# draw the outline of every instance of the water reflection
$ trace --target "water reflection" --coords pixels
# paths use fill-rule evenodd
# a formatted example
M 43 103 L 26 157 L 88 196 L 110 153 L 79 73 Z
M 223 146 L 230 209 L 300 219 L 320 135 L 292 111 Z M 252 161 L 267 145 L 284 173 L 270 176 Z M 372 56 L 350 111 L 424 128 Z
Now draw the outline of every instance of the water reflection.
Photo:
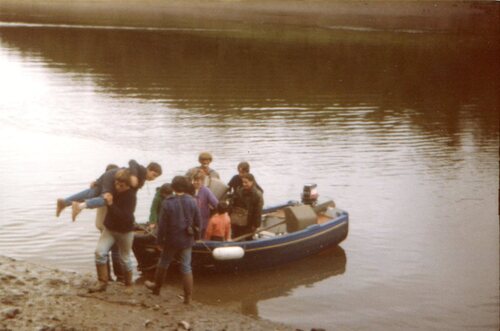
M 218 121 L 236 115 L 243 119 L 265 119 L 271 114 L 285 117 L 290 120 L 307 112 L 311 123 L 324 121 L 336 114 L 338 105 L 344 107 L 366 105 L 373 110 L 366 119 L 381 122 L 388 116 L 397 118 L 406 116 L 405 111 L 411 109 L 410 120 L 418 127 L 422 114 L 433 114 L 440 128 L 420 127 L 424 130 L 445 130 L 452 133 L 457 131 L 456 117 L 449 119 L 449 111 L 466 112 L 465 104 L 489 112 L 497 110 L 481 106 L 493 104 L 499 67 L 497 63 L 498 46 L 481 39 L 461 40 L 457 36 L 428 35 L 407 37 L 396 35 L 384 43 L 369 42 L 377 36 L 364 33 L 343 34 L 332 32 L 336 36 L 331 43 L 281 43 L 217 37 L 200 32 L 104 30 L 88 29 L 68 29 L 53 27 L 3 27 L 0 31 L 1 42 L 8 46 L 18 48 L 24 56 L 42 56 L 49 67 L 82 75 L 82 81 L 89 73 L 96 84 L 106 93 L 142 99 L 172 108 L 185 109 L 201 115 L 216 115 Z M 487 129 L 482 132 L 491 132 L 492 126 L 486 118 L 480 123 Z
M 242 313 L 259 317 L 259 303 L 271 299 L 289 296 L 299 287 L 314 287 L 316 283 L 332 277 L 342 275 L 346 271 L 347 257 L 343 247 L 337 246 L 312 257 L 283 265 L 278 268 L 237 274 L 204 274 L 196 276 L 196 300 L 208 304 L 226 305 L 232 307 L 237 304 Z M 180 276 L 176 273 L 170 273 L 167 280 L 173 284 L 181 283 Z

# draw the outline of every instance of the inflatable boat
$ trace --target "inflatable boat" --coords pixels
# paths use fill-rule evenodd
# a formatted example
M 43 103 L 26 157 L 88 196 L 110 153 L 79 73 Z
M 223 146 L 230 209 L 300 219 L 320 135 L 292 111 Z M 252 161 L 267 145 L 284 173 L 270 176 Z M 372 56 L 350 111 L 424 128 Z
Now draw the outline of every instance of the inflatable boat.
M 349 218 L 347 212 L 335 206 L 335 203 L 331 200 L 318 204 L 314 199 L 304 198 L 304 193 L 302 202 L 292 201 L 276 206 L 264 209 L 261 227 L 253 233 L 226 242 L 201 240 L 195 243 L 192 253 L 192 265 L 195 272 L 230 272 L 261 269 L 275 267 L 281 264 L 311 256 L 340 243 L 347 237 Z M 147 271 L 155 268 L 160 253 L 152 247 L 136 255 L 139 265 L 139 271 Z

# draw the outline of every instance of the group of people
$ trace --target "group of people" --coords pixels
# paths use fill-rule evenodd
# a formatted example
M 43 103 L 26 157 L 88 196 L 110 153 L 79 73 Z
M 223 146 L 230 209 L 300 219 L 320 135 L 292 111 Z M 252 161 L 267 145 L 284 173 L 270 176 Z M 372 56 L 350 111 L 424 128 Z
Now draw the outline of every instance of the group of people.
M 65 208 L 71 206 L 73 222 L 84 208 L 98 208 L 106 213 L 101 217 L 103 223 L 95 222 L 101 232 L 95 253 L 95 260 L 98 282 L 90 288 L 89 292 L 105 291 L 110 278 L 109 253 L 112 252 L 114 272 L 125 282 L 127 292 L 132 292 L 132 263 L 130 255 L 132 250 L 137 257 L 146 246 L 155 243 L 161 252 L 153 282 L 146 281 L 145 286 L 155 294 L 159 294 L 169 265 L 175 260 L 180 262 L 183 277 L 184 303 L 189 304 L 192 296 L 193 282 L 191 263 L 191 250 L 197 239 L 222 241 L 237 240 L 254 232 L 260 226 L 263 203 L 263 191 L 251 173 L 248 162 L 238 163 L 238 173 L 228 183 L 227 191 L 217 197 L 205 184 L 213 179 L 220 181 L 220 175 L 209 166 L 213 159 L 210 153 L 204 152 L 199 155 L 199 166 L 189 169 L 184 176 L 175 176 L 170 183 L 165 183 L 158 188 L 151 204 L 150 216 L 145 235 L 133 235 L 136 226 L 134 214 L 137 200 L 137 191 L 143 187 L 145 182 L 154 180 L 162 174 L 162 168 L 157 162 L 151 162 L 146 168 L 133 160 L 129 161 L 128 167 L 121 168 L 112 164 L 107 167 L 105 172 L 85 190 L 64 199 L 57 199 L 56 216 L 60 215 Z

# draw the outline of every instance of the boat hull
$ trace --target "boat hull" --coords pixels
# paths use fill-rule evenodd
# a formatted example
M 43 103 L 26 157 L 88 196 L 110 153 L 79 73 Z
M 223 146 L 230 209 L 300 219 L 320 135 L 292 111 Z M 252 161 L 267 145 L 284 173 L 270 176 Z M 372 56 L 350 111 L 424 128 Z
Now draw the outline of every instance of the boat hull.
M 347 237 L 349 220 L 348 213 L 336 208 L 335 217 L 328 218 L 319 224 L 313 224 L 300 231 L 278 235 L 267 238 L 234 242 L 206 241 L 197 241 L 193 247 L 192 254 L 192 266 L 195 273 L 208 272 L 232 272 L 258 270 L 272 268 L 285 263 L 314 255 L 340 243 Z M 153 244 L 149 249 L 145 250 L 141 255 L 135 254 L 142 267 L 142 271 L 150 271 L 155 267 L 159 257 L 159 252 Z M 263 214 L 270 213 L 286 207 L 296 205 L 295 201 L 290 203 L 263 210 Z M 225 257 L 213 252 L 218 249 L 229 253 Z
M 212 271 L 219 272 L 228 272 L 254 270 L 269 268 L 295 260 L 301 259 L 318 253 L 330 247 L 337 245 L 347 237 L 348 231 L 348 214 L 345 212 L 328 222 L 311 226 L 303 230 L 288 234 L 265 239 L 261 239 L 241 242 L 215 242 L 209 241 L 201 242 L 197 242 L 193 248 L 193 253 L 192 258 L 194 270 L 200 272 Z M 244 250 L 244 254 L 241 258 L 225 260 L 221 260 L 214 258 L 212 252 L 215 248 L 222 247 L 236 247 L 240 247 Z

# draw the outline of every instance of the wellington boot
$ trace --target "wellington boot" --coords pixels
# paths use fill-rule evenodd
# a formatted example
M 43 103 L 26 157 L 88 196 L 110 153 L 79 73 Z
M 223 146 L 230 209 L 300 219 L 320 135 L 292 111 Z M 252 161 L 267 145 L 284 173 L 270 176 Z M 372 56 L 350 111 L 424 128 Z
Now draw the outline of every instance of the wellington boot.
M 146 287 L 150 290 L 151 290 L 154 295 L 158 295 L 160 294 L 160 290 L 162 286 L 166 273 L 167 270 L 163 268 L 157 267 L 156 269 L 154 282 L 147 281 L 144 283 Z
M 102 292 L 106 290 L 108 281 L 108 269 L 106 264 L 96 264 L 96 268 L 98 281 L 95 285 L 89 288 L 88 291 L 89 293 Z
M 123 291 L 127 294 L 132 294 L 133 292 L 133 276 L 131 271 L 126 271 L 125 270 L 124 275 L 125 291 Z
M 115 256 L 112 256 L 112 262 L 113 272 L 116 277 L 116 281 L 119 282 L 125 283 L 126 282 L 125 269 L 122 264 L 120 260 L 120 258 L 116 258 Z
M 193 287 L 193 275 L 194 274 L 190 273 L 188 274 L 184 274 L 183 277 L 184 298 L 184 304 L 188 304 L 187 305 L 191 304 Z
M 109 259 L 108 258 L 107 265 L 106 265 L 107 267 L 108 281 L 113 281 L 113 279 L 111 273 L 111 268 Z

